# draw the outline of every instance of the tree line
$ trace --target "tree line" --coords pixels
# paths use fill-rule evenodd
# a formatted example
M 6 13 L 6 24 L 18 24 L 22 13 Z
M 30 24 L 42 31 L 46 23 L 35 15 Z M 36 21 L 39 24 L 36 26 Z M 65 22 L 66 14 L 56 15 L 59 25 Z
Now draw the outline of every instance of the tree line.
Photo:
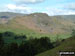
M 25 35 L 17 35 L 12 32 L 3 32 L 5 33 L 0 33 L 0 56 L 33 56 L 37 54 L 45 51 L 50 49 L 54 48 L 53 43 L 51 43 L 50 39 L 47 37 L 42 37 L 38 39 L 39 38 L 31 38 L 28 40 L 27 41 L 27 36 Z M 19 46 L 15 41 L 14 43 L 6 44 L 5 45 L 4 38 L 5 37 L 14 37 L 14 39 L 16 39 L 21 38 L 19 39 L 24 38 L 25 41 L 26 39 L 25 43 L 24 40 Z
M 32 36 L 30 39 L 27 39 L 27 36 L 25 35 L 20 34 L 22 35 L 18 35 L 12 32 L 10 32 L 6 31 L 8 32 L 0 33 L 0 56 L 34 56 L 39 53 L 43 52 L 47 50 L 49 50 L 56 47 L 57 45 L 58 47 L 61 43 L 62 42 L 66 40 L 64 39 L 61 40 L 61 41 L 57 38 L 56 42 L 54 42 L 52 43 L 49 37 L 33 38 Z M 19 43 L 13 42 L 9 44 L 6 44 L 4 38 L 5 37 L 12 37 L 16 40 L 19 39 L 23 39 L 26 41 L 21 41 L 23 42 L 19 45 L 17 44 Z M 73 39 L 75 36 L 75 30 L 73 30 L 71 36 L 72 34 Z

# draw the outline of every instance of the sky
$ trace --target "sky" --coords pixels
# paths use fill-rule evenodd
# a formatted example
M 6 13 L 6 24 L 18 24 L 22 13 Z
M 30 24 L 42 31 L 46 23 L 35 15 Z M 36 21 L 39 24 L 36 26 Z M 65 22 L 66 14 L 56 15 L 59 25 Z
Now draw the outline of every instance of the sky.
M 46 13 L 51 16 L 58 15 L 75 15 L 75 0 L 1 0 L 0 3 L 0 12 L 9 12 L 22 13 L 26 14 L 35 13 Z

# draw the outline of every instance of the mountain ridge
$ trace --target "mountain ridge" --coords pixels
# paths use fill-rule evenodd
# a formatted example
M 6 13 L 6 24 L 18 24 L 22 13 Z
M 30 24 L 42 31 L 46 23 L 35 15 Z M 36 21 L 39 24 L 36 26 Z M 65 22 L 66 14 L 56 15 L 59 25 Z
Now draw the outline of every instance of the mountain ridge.
M 73 16 L 73 19 L 71 20 L 72 17 L 71 16 L 73 15 L 70 16 L 70 17 L 68 17 L 68 15 L 66 16 L 66 15 L 63 15 L 63 16 L 50 16 L 45 13 L 32 13 L 32 14 L 27 14 L 27 15 L 25 15 L 23 14 L 23 15 L 20 15 L 18 14 L 18 16 L 14 14 L 12 12 L 13 16 L 10 16 L 10 18 L 13 17 L 11 20 L 7 22 L 7 24 L 9 26 L 11 25 L 12 26 L 13 25 L 14 26 L 15 25 L 15 28 L 17 26 L 18 29 L 21 25 L 22 27 L 27 27 L 28 29 L 31 29 L 38 32 L 41 32 L 41 33 L 53 33 L 53 34 L 58 34 L 61 33 L 62 34 L 62 33 L 70 33 L 72 29 L 75 29 L 74 25 L 75 26 L 75 23 L 74 22 L 75 22 L 75 20 L 73 20 L 75 16 Z M 6 21 L 3 21 L 3 22 L 6 22 Z M 8 14 L 10 14 L 9 12 Z M 15 15 L 15 17 L 13 17 Z M 6 23 L 3 23 L 6 24 Z M 7 13 L 6 13 L 7 14 Z M 1 15 L 1 14 L 0 14 Z M 69 18 L 69 19 L 68 19 Z

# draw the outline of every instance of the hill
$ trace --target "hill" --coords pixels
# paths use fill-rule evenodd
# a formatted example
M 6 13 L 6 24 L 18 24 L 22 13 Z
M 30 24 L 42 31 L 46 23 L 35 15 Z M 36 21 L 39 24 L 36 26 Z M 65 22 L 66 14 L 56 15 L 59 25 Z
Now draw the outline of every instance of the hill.
M 72 30 L 73 29 L 75 29 L 75 22 L 74 24 L 75 21 L 73 20 L 68 19 L 68 15 L 67 18 L 65 14 L 65 16 L 62 15 L 63 16 L 50 16 L 45 13 L 34 13 L 26 15 L 22 14 L 24 15 L 20 14 L 16 14 L 15 12 L 15 14 L 7 12 L 2 12 L 0 15 L 2 14 L 4 18 L 2 18 L 3 21 L 0 22 L 0 32 L 11 31 L 12 32 L 25 34 L 30 37 L 33 36 L 37 37 L 40 36 L 48 36 L 52 38 L 50 39 L 57 39 L 55 38 L 58 34 L 60 37 L 61 38 L 68 38 L 69 37 Z M 5 15 L 5 14 L 9 16 L 10 16 L 11 19 L 9 20 L 4 19 L 6 20 L 3 19 L 5 18 L 9 18 L 6 16 Z M 69 17 L 72 18 L 72 17 L 73 16 Z M 66 19 L 64 18 L 65 17 L 66 17 Z M 74 19 L 74 16 L 73 17 Z
M 8 18 L 14 17 L 17 16 L 23 16 L 24 14 L 17 13 L 9 12 L 0 12 L 0 18 L 4 18 L 5 17 Z M 3 16 L 4 16 L 4 17 L 3 17 Z
M 24 16 L 24 14 L 15 13 L 11 12 L 0 12 L 0 24 L 3 23 L 3 24 L 8 22 L 9 20 L 17 16 Z
M 71 52 L 75 51 L 75 36 L 74 38 L 70 38 L 66 40 L 62 43 L 61 44 L 60 46 L 56 47 L 53 49 L 47 51 L 40 54 L 34 55 L 37 56 L 59 56 L 59 51 L 73 51 Z
M 11 20 L 13 24 L 13 22 L 16 23 L 16 21 L 18 25 L 21 25 L 33 30 L 36 31 L 44 33 L 58 34 L 61 33 L 61 34 L 64 33 L 62 34 L 66 33 L 70 33 L 72 29 L 75 29 L 75 22 L 74 24 L 75 20 L 73 20 L 74 19 L 74 16 L 72 17 L 72 16 L 70 17 L 69 18 L 68 20 L 68 16 L 48 16 L 47 14 L 43 13 L 32 13 L 34 14 L 30 14 L 26 16 L 17 16 L 12 20 Z M 11 22 L 9 23 L 8 21 L 9 25 Z M 73 19 L 70 19 L 72 18 L 73 18 Z M 65 18 L 66 18 L 66 19 L 65 20 Z

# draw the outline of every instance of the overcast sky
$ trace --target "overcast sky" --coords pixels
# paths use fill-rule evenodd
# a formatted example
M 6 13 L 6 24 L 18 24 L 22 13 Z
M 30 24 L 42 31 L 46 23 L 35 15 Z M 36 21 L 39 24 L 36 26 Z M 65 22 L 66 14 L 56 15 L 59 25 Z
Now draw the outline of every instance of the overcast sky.
M 52 16 L 55 15 L 70 15 L 75 14 L 75 0 L 1 0 L 0 3 L 0 12 L 10 12 L 23 13 L 27 14 L 32 13 L 38 12 L 43 13 L 47 13 L 47 14 Z

